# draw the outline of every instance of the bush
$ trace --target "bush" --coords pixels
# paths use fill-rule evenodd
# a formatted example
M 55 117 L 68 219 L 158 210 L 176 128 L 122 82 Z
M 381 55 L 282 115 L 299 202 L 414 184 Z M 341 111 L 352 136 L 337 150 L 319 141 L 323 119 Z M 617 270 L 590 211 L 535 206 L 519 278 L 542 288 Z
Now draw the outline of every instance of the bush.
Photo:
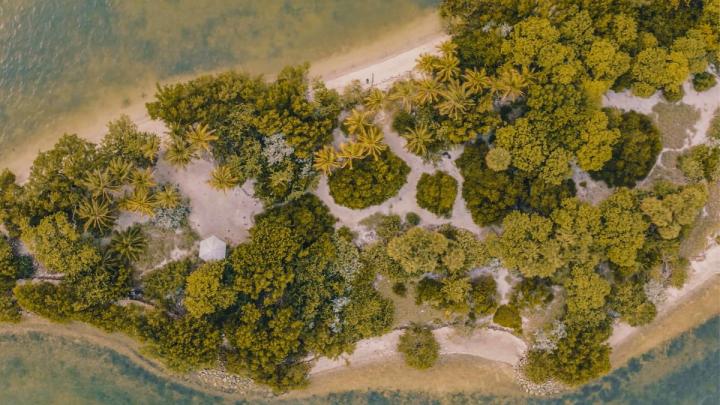
M 417 213 L 413 212 L 408 212 L 405 217 L 405 220 L 409 225 L 414 226 L 418 226 L 421 222 L 421 218 Z
M 708 132 L 708 138 L 720 141 L 720 107 L 714 113 Z
M 404 134 L 410 129 L 415 128 L 415 118 L 409 113 L 404 110 L 400 110 L 393 118 L 392 127 L 393 130 L 400 134 Z
M 510 328 L 518 332 L 522 331 L 522 320 L 516 308 L 506 305 L 501 305 L 496 311 L 493 318 L 493 322 L 497 324 L 505 327 Z
M 506 172 L 497 172 L 488 168 L 485 161 L 485 157 L 488 151 L 487 145 L 481 143 L 474 145 L 467 145 L 463 153 L 455 162 L 463 176 L 462 195 L 475 223 L 481 226 L 485 226 L 500 220 L 512 210 L 524 192 L 524 185 L 522 180 Z
M 497 290 L 497 286 L 493 277 L 488 275 L 480 277 L 472 281 L 471 295 L 474 313 L 477 315 L 488 315 L 496 308 L 497 304 L 496 300 Z
M 0 292 L 0 322 L 11 322 L 15 323 L 20 321 L 21 317 L 20 309 L 17 303 L 10 294 Z
M 665 88 L 662 93 L 664 97 L 668 102 L 673 103 L 680 101 L 684 96 L 684 90 L 682 86 L 678 86 L 674 88 Z
M 400 336 L 397 350 L 403 354 L 406 364 L 411 367 L 419 369 L 426 369 L 432 367 L 439 357 L 439 345 L 429 327 L 418 325 L 413 325 Z
M 370 157 L 355 162 L 353 167 L 347 167 L 337 170 L 330 175 L 328 181 L 331 194 L 337 204 L 355 209 L 360 209 L 379 204 L 396 195 L 405 182 L 410 169 L 406 163 L 387 149 L 380 156 L 376 161 Z
M 706 72 L 700 72 L 702 73 L 695 74 L 692 79 L 693 85 L 694 90 L 698 92 L 702 92 L 707 90 L 715 86 L 716 82 L 716 78 L 713 74 Z
M 405 284 L 401 282 L 397 282 L 392 285 L 392 292 L 401 297 L 405 297 L 407 294 L 407 288 Z
M 634 187 L 636 182 L 646 177 L 654 165 L 662 146 L 659 132 L 649 117 L 632 111 L 625 113 L 610 109 L 606 111 L 610 120 L 609 129 L 619 128 L 622 135 L 613 148 L 613 156 L 600 171 L 590 173 L 593 179 L 605 181 L 610 187 L 617 187 L 621 186 Z
M 696 181 L 700 181 L 704 179 L 708 181 L 717 181 L 720 177 L 720 147 L 711 147 L 707 145 L 698 145 L 683 154 L 678 160 L 678 167 L 689 180 Z
M 439 216 L 446 217 L 450 217 L 457 194 L 457 181 L 451 176 L 445 172 L 439 171 L 432 175 L 423 173 L 417 185 L 416 199 L 419 206 Z

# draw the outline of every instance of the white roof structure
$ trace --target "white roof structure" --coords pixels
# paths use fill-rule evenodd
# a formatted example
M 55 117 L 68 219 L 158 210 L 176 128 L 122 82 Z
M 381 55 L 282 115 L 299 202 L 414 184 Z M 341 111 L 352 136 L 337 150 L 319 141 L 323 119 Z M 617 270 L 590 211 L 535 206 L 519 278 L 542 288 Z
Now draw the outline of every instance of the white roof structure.
M 203 261 L 221 260 L 225 259 L 226 255 L 226 244 L 224 241 L 213 235 L 205 239 L 200 242 L 199 256 Z

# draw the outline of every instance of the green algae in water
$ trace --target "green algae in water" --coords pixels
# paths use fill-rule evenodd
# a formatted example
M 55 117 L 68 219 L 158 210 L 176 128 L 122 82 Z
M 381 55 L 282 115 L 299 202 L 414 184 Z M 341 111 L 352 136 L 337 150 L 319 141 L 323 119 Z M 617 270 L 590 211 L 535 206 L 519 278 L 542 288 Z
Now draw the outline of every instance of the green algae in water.
M 230 402 L 219 397 L 200 392 L 160 377 L 135 364 L 128 358 L 112 350 L 96 346 L 83 341 L 38 333 L 0 335 L 0 403 L 25 404 L 51 403 L 74 404 L 119 404 L 123 403 L 144 404 L 172 403 L 177 404 L 205 404 Z M 439 397 L 422 393 L 404 392 L 353 391 L 300 400 L 274 401 L 240 401 L 237 403 L 329 404 L 470 404 L 483 403 L 506 404 L 699 404 L 715 404 L 720 396 L 720 317 L 715 317 L 702 325 L 632 360 L 625 366 L 598 380 L 557 398 L 513 398 L 493 397 L 478 393 L 473 394 L 459 393 Z
M 203 393 L 165 379 L 139 366 L 127 357 L 112 350 L 69 338 L 30 332 L 26 334 L 10 335 L 0 335 L 0 403 L 7 404 L 159 404 L 163 403 L 184 404 L 202 404 L 223 402 L 221 398 Z
M 0 0 L 0 147 L 40 132 L 52 132 L 57 118 L 110 99 L 128 97 L 125 104 L 140 101 L 138 87 L 159 80 L 206 71 L 239 67 L 258 73 L 274 72 L 287 64 L 311 61 L 358 44 L 373 41 L 391 29 L 431 12 L 437 6 L 438 0 L 155 0 Z

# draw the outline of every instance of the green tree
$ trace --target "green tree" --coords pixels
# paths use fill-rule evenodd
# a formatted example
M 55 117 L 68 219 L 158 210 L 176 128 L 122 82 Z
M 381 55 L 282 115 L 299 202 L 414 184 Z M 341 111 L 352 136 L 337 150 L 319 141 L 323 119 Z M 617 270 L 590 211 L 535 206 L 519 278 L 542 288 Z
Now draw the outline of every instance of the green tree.
M 111 251 L 115 253 L 123 260 L 127 262 L 137 261 L 146 250 L 148 243 L 146 237 L 139 226 L 133 226 L 123 231 L 115 231 L 112 235 L 109 247 Z
M 475 223 L 481 226 L 485 226 L 502 219 L 517 203 L 524 190 L 524 186 L 521 180 L 505 172 L 496 172 L 488 168 L 485 162 L 485 157 L 488 152 L 487 144 L 480 143 L 475 145 L 466 145 L 462 155 L 455 162 L 463 176 L 462 195 Z
M 489 150 L 485 158 L 486 164 L 489 169 L 496 171 L 505 171 L 510 166 L 511 160 L 511 156 L 509 152 L 505 149 L 501 147 L 497 147 Z
M 640 180 L 647 176 L 654 165 L 658 155 L 662 148 L 659 132 L 649 117 L 632 111 L 625 113 L 621 113 L 616 110 L 608 110 L 610 121 L 609 127 L 619 129 L 620 137 L 612 149 L 612 158 L 606 162 L 601 171 L 590 171 L 591 176 L 597 180 L 603 180 L 611 187 L 624 186 L 632 187 Z
M 394 260 L 398 262 L 408 274 L 418 276 L 427 273 L 435 272 L 440 264 L 441 256 L 447 251 L 449 243 L 446 237 L 439 233 L 427 230 L 421 227 L 413 227 L 404 234 L 393 239 L 388 244 L 387 251 L 389 256 Z
M 38 260 L 49 271 L 55 273 L 64 273 L 70 275 L 78 274 L 97 265 L 100 261 L 100 254 L 90 241 L 83 237 L 69 221 L 64 213 L 58 213 L 53 215 L 43 218 L 37 226 L 25 226 L 22 232 L 23 241 Z
M 152 165 L 156 162 L 158 156 L 160 144 L 160 138 L 156 135 L 151 133 L 139 131 L 137 125 L 126 115 L 121 115 L 117 120 L 108 122 L 108 132 L 103 138 L 98 149 L 99 154 L 106 159 L 111 159 L 115 157 L 121 158 L 124 161 L 140 167 L 146 167 Z
M 711 182 L 720 180 L 720 147 L 716 146 L 702 145 L 698 145 L 693 147 L 688 151 L 682 154 L 678 160 L 678 166 L 685 176 L 692 181 L 699 181 L 704 180 Z
M 526 277 L 548 277 L 552 275 L 563 265 L 559 255 L 561 246 L 553 237 L 553 221 L 536 214 L 527 214 L 519 212 L 511 212 L 503 221 L 503 235 L 495 241 L 493 248 L 501 259 L 505 267 L 519 270 Z
M 439 171 L 432 175 L 423 173 L 418 182 L 417 187 L 416 199 L 419 206 L 439 216 L 448 217 L 451 215 L 454 204 L 457 194 L 457 181 L 451 176 L 445 172 Z
M 205 263 L 195 270 L 188 276 L 185 291 L 184 305 L 190 315 L 197 318 L 215 313 L 220 310 L 226 309 L 232 305 L 236 299 L 236 295 L 232 287 L 227 279 L 227 267 L 225 261 L 216 261 Z
M 431 329 L 425 326 L 415 324 L 411 326 L 400 336 L 397 349 L 403 354 L 406 364 L 411 367 L 419 369 L 426 369 L 432 367 L 439 358 L 439 345 L 434 336 Z
M 356 209 L 360 209 L 379 204 L 395 195 L 405 183 L 407 175 L 410 170 L 406 163 L 387 149 L 381 153 L 380 158 L 376 160 L 368 158 L 357 161 L 354 167 L 344 167 L 335 171 L 329 176 L 328 181 L 331 195 L 337 204 Z

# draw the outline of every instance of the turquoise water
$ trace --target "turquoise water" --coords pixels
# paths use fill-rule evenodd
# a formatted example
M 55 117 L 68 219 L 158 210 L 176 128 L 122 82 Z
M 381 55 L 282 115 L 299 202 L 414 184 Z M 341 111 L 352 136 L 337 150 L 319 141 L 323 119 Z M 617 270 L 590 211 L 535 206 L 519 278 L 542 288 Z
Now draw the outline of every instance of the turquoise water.
M 153 95 L 140 92 L 156 81 L 208 71 L 237 67 L 260 73 L 275 72 L 285 64 L 312 61 L 363 42 L 369 42 L 401 24 L 428 13 L 436 7 L 437 0 L 67 0 L 0 0 L 0 146 L 55 130 L 59 118 L 87 112 L 100 105 L 115 109 Z
M 184 404 L 229 402 L 221 398 L 199 392 L 164 379 L 138 366 L 126 357 L 108 349 L 71 339 L 36 333 L 13 335 L 0 335 L 0 403 L 25 404 L 51 403 L 64 404 L 156 404 L 165 403 Z M 720 317 L 716 317 L 691 331 L 685 333 L 672 341 L 630 361 L 628 365 L 599 380 L 558 398 L 528 400 L 524 399 L 489 397 L 482 394 L 460 394 L 438 397 L 406 392 L 349 392 L 298 401 L 280 402 L 288 404 L 438 404 L 442 403 L 469 404 L 484 402 L 515 404 L 523 403 L 544 404 L 578 403 L 639 404 L 715 404 L 720 396 Z

